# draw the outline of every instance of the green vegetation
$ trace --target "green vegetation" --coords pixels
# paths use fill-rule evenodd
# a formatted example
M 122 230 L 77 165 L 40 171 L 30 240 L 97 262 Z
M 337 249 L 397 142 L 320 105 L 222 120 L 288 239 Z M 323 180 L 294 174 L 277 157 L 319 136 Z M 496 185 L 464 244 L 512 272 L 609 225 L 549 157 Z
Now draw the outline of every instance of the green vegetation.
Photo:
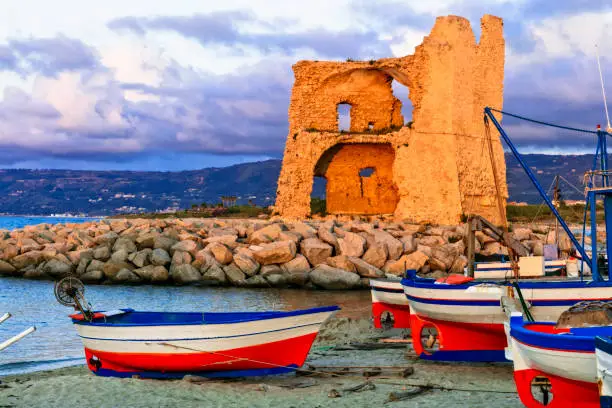
M 311 214 L 313 215 L 317 214 L 322 216 L 326 216 L 327 215 L 326 208 L 326 200 L 315 197 L 314 196 L 311 200 Z
M 525 206 L 507 205 L 507 218 L 509 222 L 517 222 L 548 221 L 554 221 L 554 215 L 546 205 L 523 205 Z M 568 206 L 563 204 L 557 209 L 565 221 L 572 223 L 582 223 L 585 205 L 579 204 Z M 597 210 L 597 221 L 603 221 L 603 206 L 598 203 Z
M 115 215 L 108 218 L 125 218 L 132 219 L 136 218 L 153 219 L 178 218 L 256 218 L 263 214 L 268 216 L 271 212 L 266 208 L 257 206 L 247 205 L 239 205 L 227 208 L 220 204 L 207 206 L 205 203 L 200 206 L 192 205 L 191 209 L 178 211 L 171 213 L 153 213 L 131 214 L 123 214 Z

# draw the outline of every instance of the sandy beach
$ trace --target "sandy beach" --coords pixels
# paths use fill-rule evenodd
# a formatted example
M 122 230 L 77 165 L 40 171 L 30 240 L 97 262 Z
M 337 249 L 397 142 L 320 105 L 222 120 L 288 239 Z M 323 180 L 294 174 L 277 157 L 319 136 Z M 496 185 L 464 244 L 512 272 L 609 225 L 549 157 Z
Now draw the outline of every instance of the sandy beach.
M 386 348 L 375 350 L 360 350 L 350 346 L 360 342 L 376 342 L 381 335 L 398 335 L 398 332 L 382 334 L 371 329 L 369 319 L 338 318 L 330 321 L 322 331 L 310 354 L 305 368 L 335 366 L 391 367 L 413 368 L 415 373 L 405 378 L 398 374 L 399 370 L 383 369 L 382 374 L 367 378 L 359 368 L 346 375 L 336 376 L 308 376 L 291 374 L 276 376 L 229 380 L 186 379 L 173 381 L 104 378 L 95 376 L 83 366 L 69 367 L 56 370 L 0 377 L 0 407 L 332 407 L 388 406 L 393 407 L 521 407 L 514 385 L 511 364 L 485 364 L 471 365 L 455 363 L 437 363 L 417 360 L 409 344 L 401 348 Z M 403 393 L 414 391 L 419 393 L 408 399 L 390 402 L 390 393 Z M 372 382 L 359 391 L 348 390 L 366 382 Z

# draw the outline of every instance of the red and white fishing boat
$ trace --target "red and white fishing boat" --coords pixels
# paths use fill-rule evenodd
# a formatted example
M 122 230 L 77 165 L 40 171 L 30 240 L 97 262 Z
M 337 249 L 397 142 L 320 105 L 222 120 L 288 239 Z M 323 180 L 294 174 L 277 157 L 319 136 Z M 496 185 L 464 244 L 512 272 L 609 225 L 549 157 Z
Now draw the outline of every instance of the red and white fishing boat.
M 98 376 L 157 378 L 181 378 L 187 374 L 194 374 L 207 377 L 235 377 L 276 374 L 292 371 L 302 366 L 322 324 L 338 310 L 337 306 L 321 307 L 304 310 L 286 311 L 212 313 L 190 312 L 152 312 L 123 309 L 105 312 L 90 312 L 83 297 L 83 284 L 75 278 L 69 277 L 56 283 L 56 295 L 60 303 L 76 307 L 80 312 L 70 316 L 84 347 L 87 365 Z
M 612 326 L 569 328 L 555 328 L 555 322 L 525 322 L 521 313 L 513 313 L 510 320 L 509 347 L 514 365 L 514 377 L 521 402 L 528 408 L 539 408 L 544 406 L 552 408 L 600 408 L 600 399 L 597 382 L 598 377 L 595 350 L 595 336 L 612 336 Z M 534 384 L 542 384 L 542 382 L 550 383 L 546 387 L 544 401 L 536 399 L 532 390 Z
M 410 311 L 409 304 L 400 281 L 377 279 L 371 279 L 370 283 L 372 302 L 372 307 L 373 323 L 375 328 L 402 328 L 400 329 L 410 328 Z
M 609 334 L 608 336 L 599 336 L 595 338 L 595 351 L 597 362 L 597 371 L 599 392 L 601 408 L 612 408 L 612 338 Z
M 522 295 L 524 307 L 539 321 L 555 321 L 564 310 L 579 302 L 587 300 L 606 300 L 612 298 L 612 281 L 604 279 L 598 269 L 597 243 L 594 238 L 591 243 L 591 258 L 578 241 L 540 185 L 532 172 L 501 127 L 490 108 L 485 108 L 485 114 L 494 124 L 521 166 L 525 171 L 589 268 L 592 275 L 589 280 L 581 272 L 578 278 L 556 278 L 546 277 L 542 259 L 542 273 L 538 276 L 520 277 L 517 283 L 520 294 L 510 281 L 495 280 L 462 282 L 453 284 L 421 278 L 413 271 L 401 281 L 410 306 L 410 323 L 415 351 L 421 358 L 452 361 L 505 361 L 504 349 L 507 343 L 504 333 L 503 324 L 506 318 L 500 306 L 500 300 L 503 295 L 519 299 Z M 606 133 L 599 130 L 591 133 L 597 134 L 598 146 L 595 157 L 601 156 L 601 169 L 589 172 L 591 178 L 587 188 L 587 206 L 591 212 L 591 237 L 597 237 L 596 196 L 604 196 L 604 210 L 606 214 L 606 234 L 612 227 L 612 187 L 607 183 L 611 174 L 607 169 Z M 612 253 L 612 238 L 607 240 L 608 261 Z M 602 187 L 595 187 L 595 180 L 600 178 Z
M 376 328 L 396 328 L 405 329 L 410 328 L 410 309 L 409 302 L 405 294 L 400 280 L 378 279 L 371 279 L 370 283 L 372 302 L 372 311 L 374 326 Z M 509 262 L 475 262 L 474 267 L 476 276 L 484 278 L 494 279 L 510 275 L 512 270 Z M 566 264 L 566 260 L 547 260 L 545 263 L 545 273 L 554 273 L 564 268 Z

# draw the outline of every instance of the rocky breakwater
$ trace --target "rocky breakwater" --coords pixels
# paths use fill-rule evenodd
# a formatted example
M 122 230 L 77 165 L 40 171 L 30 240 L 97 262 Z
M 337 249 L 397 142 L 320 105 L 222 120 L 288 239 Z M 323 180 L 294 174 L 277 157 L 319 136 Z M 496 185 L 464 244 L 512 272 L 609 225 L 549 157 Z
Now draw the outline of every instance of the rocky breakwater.
M 466 225 L 439 227 L 386 222 L 332 221 L 286 222 L 275 220 L 171 219 L 167 220 L 106 220 L 81 224 L 52 225 L 42 224 L 17 230 L 0 232 L 0 275 L 33 279 L 58 279 L 71 274 L 89 283 L 144 284 L 190 284 L 251 287 L 293 287 L 336 290 L 367 288 L 371 278 L 398 278 L 408 269 L 417 269 L 422 276 L 442 277 L 452 273 L 462 273 L 466 263 Z M 542 254 L 544 242 L 551 237 L 525 228 L 516 228 L 513 233 L 537 255 Z M 479 231 L 476 252 L 486 255 L 504 253 L 505 249 Z M 561 250 L 569 250 L 569 240 L 562 240 Z

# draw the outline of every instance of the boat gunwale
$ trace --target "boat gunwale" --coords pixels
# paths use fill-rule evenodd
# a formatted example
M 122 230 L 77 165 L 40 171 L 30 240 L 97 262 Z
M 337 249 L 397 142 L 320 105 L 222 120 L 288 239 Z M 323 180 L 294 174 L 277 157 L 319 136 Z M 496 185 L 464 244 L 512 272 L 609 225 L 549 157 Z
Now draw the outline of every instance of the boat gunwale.
M 313 308 L 290 311 L 272 311 L 250 312 L 163 312 L 137 311 L 130 309 L 121 309 L 126 310 L 126 314 L 135 314 L 139 313 L 159 316 L 168 315 L 190 315 L 199 314 L 203 317 L 201 321 L 171 321 L 153 320 L 146 322 L 130 322 L 122 323 L 121 321 L 113 322 L 109 322 L 102 318 L 90 322 L 84 320 L 72 319 L 73 324 L 82 326 L 99 327 L 144 327 L 167 326 L 193 326 L 229 324 L 236 324 L 269 320 L 308 315 L 320 313 L 332 313 L 340 310 L 340 306 L 325 306 Z M 217 317 L 218 320 L 206 321 L 207 317 Z M 222 319 L 224 314 L 227 319 Z

